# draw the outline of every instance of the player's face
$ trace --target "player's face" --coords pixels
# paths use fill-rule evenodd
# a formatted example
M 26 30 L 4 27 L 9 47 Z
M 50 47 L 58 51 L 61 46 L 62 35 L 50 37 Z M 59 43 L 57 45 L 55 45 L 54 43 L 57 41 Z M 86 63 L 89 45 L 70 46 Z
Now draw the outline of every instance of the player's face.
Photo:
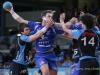
M 45 22 L 50 22 L 48 23 L 53 24 L 54 23 L 53 18 L 53 14 L 51 13 L 47 13 L 43 18 L 44 23 Z
M 23 33 L 26 35 L 29 35 L 30 31 L 31 30 L 27 27 L 26 28 L 25 26 L 24 31 Z
M 52 19 L 53 15 L 52 13 L 47 13 L 45 17 L 47 19 L 54 20 Z

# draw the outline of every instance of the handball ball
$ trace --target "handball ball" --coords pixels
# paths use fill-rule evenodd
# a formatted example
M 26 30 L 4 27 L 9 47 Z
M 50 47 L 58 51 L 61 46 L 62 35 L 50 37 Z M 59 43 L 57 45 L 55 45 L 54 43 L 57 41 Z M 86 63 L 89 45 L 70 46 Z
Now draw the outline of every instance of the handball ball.
M 12 6 L 13 6 L 11 2 L 7 1 L 3 3 L 3 9 L 7 10 L 8 8 L 8 10 L 12 8 Z

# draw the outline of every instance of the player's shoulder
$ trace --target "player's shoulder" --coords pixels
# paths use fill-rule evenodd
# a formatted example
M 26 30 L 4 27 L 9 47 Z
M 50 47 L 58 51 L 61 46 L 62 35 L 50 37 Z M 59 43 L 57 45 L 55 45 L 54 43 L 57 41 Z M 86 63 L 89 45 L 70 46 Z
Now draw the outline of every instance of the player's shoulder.
M 20 38 L 25 37 L 28 35 L 21 34 Z
M 81 36 L 77 39 L 80 40 L 83 38 L 89 38 L 87 39 L 94 37 L 97 41 L 99 38 L 99 37 L 97 33 L 96 33 L 92 30 L 86 30 L 80 35 Z
M 86 30 L 80 35 L 83 36 L 96 36 L 98 34 L 96 33 L 92 30 Z
M 29 37 L 28 35 L 22 35 L 21 34 L 20 39 L 23 40 Z
M 78 39 L 78 43 L 81 50 L 92 50 L 90 49 L 95 50 L 98 48 L 99 44 L 99 38 L 97 34 L 92 30 L 85 30 Z
M 33 25 L 31 24 L 36 25 L 40 25 L 41 23 L 42 22 L 37 22 L 30 20 L 29 22 L 28 20 L 28 25 Z

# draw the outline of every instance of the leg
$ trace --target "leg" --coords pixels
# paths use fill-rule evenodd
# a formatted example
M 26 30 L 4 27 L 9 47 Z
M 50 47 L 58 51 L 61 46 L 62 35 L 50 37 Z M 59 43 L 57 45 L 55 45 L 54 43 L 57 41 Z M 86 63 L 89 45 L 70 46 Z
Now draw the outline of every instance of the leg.
M 11 70 L 12 75 L 20 75 L 20 65 L 16 63 L 12 62 L 10 70 Z
M 20 71 L 21 69 L 20 75 L 28 75 L 27 67 L 24 65 L 20 65 Z
M 80 69 L 80 62 L 76 63 L 75 63 L 70 67 L 69 74 L 72 75 L 79 75 Z
M 50 75 L 57 75 L 57 66 L 56 61 L 49 61 L 48 59 L 48 62 L 50 70 Z
M 50 75 L 57 75 L 57 71 L 52 69 L 50 69 Z
M 41 57 L 39 57 L 35 58 L 35 59 L 37 67 L 38 65 L 42 73 L 42 75 L 50 75 L 49 72 L 50 74 L 49 69 L 48 63 L 46 59 Z
M 41 69 L 42 75 L 50 75 L 51 72 L 49 72 L 49 68 L 48 64 L 43 64 L 41 67 Z

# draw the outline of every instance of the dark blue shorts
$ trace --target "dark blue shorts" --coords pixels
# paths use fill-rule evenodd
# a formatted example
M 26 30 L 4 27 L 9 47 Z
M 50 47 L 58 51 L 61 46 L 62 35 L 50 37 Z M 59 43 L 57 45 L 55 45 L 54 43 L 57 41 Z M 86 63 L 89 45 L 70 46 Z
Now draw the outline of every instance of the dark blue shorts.
M 26 66 L 18 63 L 12 62 L 11 65 L 10 69 L 12 74 L 13 75 L 20 75 L 22 70 L 26 70 L 26 73 L 23 75 L 28 75 L 27 69 Z
M 49 68 L 55 70 L 57 70 L 57 66 L 56 61 L 53 61 L 48 59 L 44 57 L 35 57 L 35 61 L 37 66 L 41 69 L 41 66 L 45 65 L 43 64 L 48 64 Z

